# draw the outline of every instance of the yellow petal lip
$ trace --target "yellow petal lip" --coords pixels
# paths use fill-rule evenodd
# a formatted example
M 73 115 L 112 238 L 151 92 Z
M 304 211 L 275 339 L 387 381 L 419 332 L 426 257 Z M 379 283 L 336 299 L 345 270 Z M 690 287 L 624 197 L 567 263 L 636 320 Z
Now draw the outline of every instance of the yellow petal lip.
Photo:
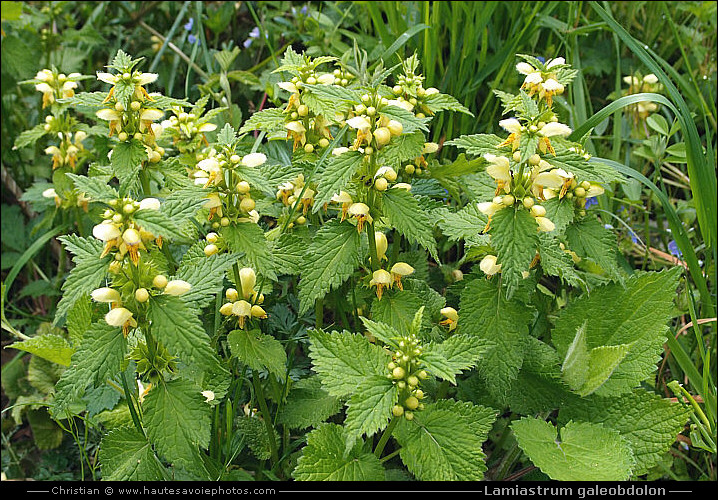
M 104 82 L 109 84 L 114 85 L 116 84 L 118 80 L 117 76 L 110 73 L 102 72 L 98 72 L 97 75 L 97 79 Z
M 262 153 L 250 153 L 243 157 L 241 161 L 242 164 L 248 167 L 256 167 L 261 165 L 265 163 L 267 159 L 266 155 Z
M 120 295 L 118 291 L 114 289 L 107 287 L 103 287 L 98 289 L 93 290 L 91 294 L 92 299 L 97 302 L 105 303 L 120 302 Z
M 121 115 L 117 111 L 113 109 L 106 108 L 97 111 L 96 116 L 101 119 L 107 121 L 116 121 L 121 119 Z
M 413 267 L 406 263 L 402 262 L 396 262 L 392 267 L 390 273 L 402 276 L 407 276 L 412 274 L 415 270 Z
M 458 313 L 454 308 L 450 307 L 445 307 L 440 310 L 441 314 L 449 319 L 453 321 L 458 321 Z
M 480 263 L 480 269 L 488 276 L 492 276 L 501 270 L 502 265 L 497 263 L 497 257 L 493 255 L 486 255 Z
M 93 236 L 99 240 L 107 242 L 115 239 L 120 237 L 121 233 L 119 229 L 115 224 L 111 223 L 102 223 L 93 227 Z
M 119 307 L 111 310 L 105 316 L 105 320 L 108 325 L 118 327 L 123 326 L 127 323 L 131 321 L 133 317 L 133 313 L 127 309 L 123 307 Z
M 378 285 L 376 284 L 386 285 L 390 284 L 392 281 L 390 273 L 382 269 L 373 272 L 372 279 L 370 281 L 370 285 Z
M 164 293 L 169 295 L 176 296 L 180 296 L 190 291 L 191 288 L 191 284 L 183 280 L 170 280 L 164 289 Z
M 499 121 L 499 125 L 506 130 L 511 133 L 519 133 L 521 130 L 521 124 L 517 119 L 513 118 L 509 118 Z

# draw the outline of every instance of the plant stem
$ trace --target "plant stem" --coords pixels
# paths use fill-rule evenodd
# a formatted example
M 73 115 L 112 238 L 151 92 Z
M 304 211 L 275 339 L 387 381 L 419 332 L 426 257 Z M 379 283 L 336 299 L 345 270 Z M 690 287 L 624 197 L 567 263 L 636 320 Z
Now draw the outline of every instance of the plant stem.
M 271 452 L 272 462 L 273 466 L 279 461 L 277 446 L 275 439 L 275 433 L 261 383 L 257 370 L 252 371 L 253 376 L 252 376 L 255 393 L 257 396 L 260 409 L 266 428 Z
M 399 417 L 393 417 L 382 435 L 374 451 L 374 455 L 378 458 L 380 458 L 384 448 L 390 437 L 399 420 Z

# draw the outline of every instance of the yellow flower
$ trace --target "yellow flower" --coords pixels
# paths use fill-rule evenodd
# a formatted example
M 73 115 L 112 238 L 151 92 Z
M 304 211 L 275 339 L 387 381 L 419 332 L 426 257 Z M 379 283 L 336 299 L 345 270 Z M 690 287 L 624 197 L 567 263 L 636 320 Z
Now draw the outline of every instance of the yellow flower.
M 401 282 L 401 277 L 410 275 L 414 273 L 415 269 L 411 266 L 403 262 L 396 262 L 392 267 L 390 271 L 395 283 L 400 290 L 403 290 L 403 286 Z
M 245 318 L 250 317 L 252 307 L 250 303 L 244 300 L 240 300 L 233 303 L 232 308 L 232 314 L 238 317 L 240 329 L 244 327 Z
M 382 269 L 373 272 L 372 278 L 370 281 L 370 286 L 377 286 L 377 295 L 379 301 L 382 296 L 384 287 L 392 288 L 392 279 L 390 273 Z
M 288 131 L 287 139 L 292 138 L 294 142 L 293 145 L 293 150 L 296 150 L 299 145 L 304 146 L 306 142 L 306 129 L 302 123 L 298 121 L 291 121 L 284 126 Z
M 191 288 L 191 284 L 183 280 L 170 280 L 164 289 L 164 293 L 169 295 L 176 296 L 180 296 L 188 292 Z
M 255 271 L 251 268 L 246 267 L 239 270 L 239 274 L 241 285 L 242 293 L 244 298 L 246 299 L 252 296 L 256 282 L 256 276 Z
M 484 157 L 489 163 L 485 171 L 497 182 L 496 196 L 502 189 L 508 194 L 511 190 L 511 183 L 512 177 L 510 168 L 509 159 L 503 156 L 496 156 L 492 154 L 485 154 Z
M 486 255 L 481 261 L 479 266 L 482 271 L 488 276 L 492 276 L 501 270 L 502 265 L 497 263 L 497 257 L 493 255 Z
M 340 193 L 332 196 L 331 201 L 337 203 L 342 203 L 342 212 L 341 221 L 344 221 L 350 206 L 352 205 L 353 201 L 351 197 L 348 193 L 344 191 L 340 191 Z
M 445 317 L 439 324 L 449 326 L 449 331 L 453 331 L 456 327 L 459 319 L 458 312 L 454 308 L 450 307 L 445 307 L 440 310 L 441 315 Z
M 357 226 L 357 230 L 360 234 L 363 229 L 365 221 L 371 223 L 373 220 L 369 212 L 369 208 L 366 204 L 362 203 L 353 203 L 348 210 L 348 214 L 352 217 L 356 218 L 358 223 Z
M 118 327 L 122 327 L 124 336 L 127 336 L 131 327 L 133 328 L 137 326 L 137 322 L 133 319 L 133 313 L 124 307 L 117 307 L 108 312 L 105 316 L 105 320 L 108 325 Z

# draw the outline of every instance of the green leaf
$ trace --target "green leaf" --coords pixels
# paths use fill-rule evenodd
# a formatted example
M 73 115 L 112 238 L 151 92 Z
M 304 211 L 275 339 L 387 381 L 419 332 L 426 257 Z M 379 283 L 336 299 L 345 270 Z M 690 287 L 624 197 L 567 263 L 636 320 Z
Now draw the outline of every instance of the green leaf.
M 67 176 L 73 181 L 76 188 L 79 192 L 82 192 L 93 201 L 108 203 L 111 200 L 118 199 L 118 193 L 101 178 L 78 175 L 68 173 Z
M 61 336 L 53 334 L 45 334 L 19 342 L 16 342 L 6 347 L 24 351 L 52 362 L 65 366 L 69 366 L 74 349 L 70 346 L 65 338 Z
M 109 255 L 100 260 L 96 254 L 94 257 L 86 258 L 75 257 L 76 265 L 70 272 L 62 286 L 63 295 L 57 306 L 54 323 L 56 326 L 77 301 L 84 296 L 89 294 L 100 285 L 106 276 L 108 271 L 108 264 L 111 258 Z
M 200 309 L 206 306 L 214 300 L 216 294 L 222 291 L 225 272 L 237 259 L 237 255 L 230 253 L 216 254 L 208 257 L 204 253 L 205 242 L 201 241 L 194 244 L 183 257 L 176 274 L 172 279 L 180 279 L 190 283 L 191 289 L 180 297 L 183 301 L 193 307 Z
M 218 363 L 216 355 L 210 344 L 210 341 L 195 310 L 185 303 L 181 298 L 167 295 L 150 297 L 148 315 L 151 322 L 153 336 L 167 348 L 172 355 L 178 356 L 180 361 L 189 366 L 195 380 L 200 380 L 199 375 Z
M 574 152 L 568 151 L 557 151 L 555 156 L 547 157 L 547 161 L 553 166 L 574 174 L 579 182 L 585 181 L 594 182 L 605 185 L 611 182 L 625 182 L 625 177 L 619 172 L 609 165 L 598 161 L 590 162 L 582 156 Z
M 233 356 L 237 357 L 239 360 L 254 370 L 261 370 L 266 369 L 282 380 L 286 372 L 287 357 L 284 348 L 281 343 L 272 337 L 262 333 L 258 330 L 245 331 L 243 330 L 234 330 L 228 334 L 227 339 Z
M 430 218 L 421 208 L 416 198 L 406 190 L 400 189 L 393 189 L 384 193 L 382 198 L 384 212 L 388 219 L 388 224 L 393 227 L 411 242 L 415 242 L 427 250 L 438 263 L 439 259 L 436 249 L 436 242 L 433 235 L 433 225 Z
M 562 282 L 578 287 L 585 287 L 586 283 L 576 271 L 571 256 L 559 247 L 560 243 L 553 235 L 545 233 L 539 233 L 539 244 L 540 266 L 546 274 L 560 277 Z
M 398 389 L 394 383 L 384 375 L 374 375 L 365 378 L 358 385 L 349 400 L 344 425 L 347 436 L 345 451 L 349 452 L 358 438 L 365 434 L 369 437 L 386 426 L 391 416 L 391 410 L 398 400 Z
M 146 394 L 143 404 L 143 422 L 146 428 L 148 438 L 162 457 L 174 464 L 192 466 L 198 457 L 200 448 L 206 449 L 209 444 L 211 427 L 210 408 L 200 390 L 195 384 L 187 380 L 177 379 L 169 382 L 160 382 Z
M 603 226 L 595 216 L 589 216 L 570 224 L 566 229 L 565 235 L 567 243 L 566 247 L 576 253 L 579 257 L 588 259 L 598 265 L 605 272 L 607 277 L 613 280 L 620 280 L 621 276 L 616 257 L 617 242 L 614 234 Z
M 285 130 L 284 127 L 286 116 L 281 108 L 270 108 L 256 112 L 243 124 L 238 133 L 242 135 L 254 130 L 262 130 L 269 134 L 269 133 L 280 130 Z
M 104 436 L 100 445 L 99 460 L 102 467 L 102 479 L 108 481 L 154 481 L 168 479 L 165 469 L 155 454 L 147 438 L 131 426 L 114 429 Z
M 379 459 L 372 454 L 363 451 L 364 442 L 359 440 L 348 454 L 344 455 L 346 438 L 344 429 L 339 425 L 326 423 L 320 425 L 307 435 L 307 445 L 302 449 L 302 454 L 292 475 L 297 481 L 384 481 L 384 469 Z
M 313 207 L 315 213 L 319 211 L 325 203 L 330 202 L 331 198 L 342 190 L 344 190 L 349 182 L 362 167 L 364 155 L 356 151 L 348 151 L 340 155 L 330 157 L 318 180 L 318 185 Z
M 256 224 L 249 222 L 242 222 L 221 228 L 221 234 L 225 239 L 231 251 L 237 253 L 244 253 L 244 257 L 241 258 L 239 262 L 241 266 L 251 267 L 259 274 L 266 276 L 269 280 L 276 280 L 275 267 L 273 259 L 263 229 Z
M 363 335 L 346 332 L 338 332 L 326 333 L 320 330 L 314 330 L 309 333 L 310 345 L 309 355 L 313 362 L 313 367 L 320 377 L 324 388 L 330 395 L 343 398 L 353 394 L 364 381 L 375 376 L 386 376 L 388 372 L 387 365 L 391 360 L 390 354 L 384 349 L 369 342 Z
M 489 232 L 492 246 L 497 250 L 497 262 L 502 265 L 501 272 L 502 279 L 507 285 L 507 295 L 510 297 L 523 279 L 522 272 L 529 271 L 530 265 L 535 256 L 538 243 L 537 223 L 527 210 L 508 207 L 495 213 L 492 218 Z
M 524 360 L 529 334 L 528 326 L 533 314 L 526 306 L 514 300 L 509 300 L 503 295 L 501 287 L 490 281 L 483 279 L 476 279 L 469 282 L 461 293 L 458 328 L 460 333 L 473 336 L 493 342 L 495 346 L 486 353 L 478 367 L 479 373 L 486 382 L 490 392 L 499 400 L 504 400 L 509 393 Z
M 477 337 L 465 334 L 454 334 L 441 343 L 429 343 L 424 348 L 421 358 L 426 370 L 440 378 L 456 384 L 455 374 L 459 374 L 463 371 L 474 367 L 490 347 L 491 343 Z
M 444 145 L 452 145 L 465 150 L 467 154 L 478 156 L 482 156 L 487 153 L 492 154 L 496 154 L 497 146 L 503 142 L 503 139 L 493 134 L 477 134 L 473 135 L 463 135 L 456 139 L 450 141 L 446 141 Z
M 371 308 L 371 315 L 375 320 L 384 324 L 392 328 L 403 335 L 410 334 L 414 315 L 416 312 L 424 303 L 416 293 L 405 289 L 404 291 L 395 291 L 385 292 L 381 301 L 373 300 Z
M 616 431 L 597 424 L 582 422 L 570 422 L 563 427 L 557 440 L 557 430 L 551 423 L 529 417 L 525 417 L 512 423 L 511 427 L 520 447 L 537 467 L 554 480 L 569 481 L 623 481 L 630 477 L 634 459 L 628 442 Z
M 488 221 L 487 216 L 480 212 L 476 203 L 470 203 L 457 212 L 442 211 L 440 220 L 438 224 L 442 232 L 452 241 L 470 238 L 479 234 L 484 228 Z
M 673 302 L 681 269 L 674 268 L 663 272 L 638 272 L 625 281 L 624 285 L 612 284 L 600 287 L 574 301 L 562 311 L 552 332 L 552 339 L 561 357 L 565 359 L 579 327 L 586 321 L 585 340 L 588 349 L 606 346 L 630 345 L 629 351 L 609 378 L 597 391 L 597 395 L 606 396 L 626 393 L 648 378 L 656 369 L 663 347 L 666 324 L 674 314 Z
M 236 133 L 234 129 L 230 123 L 226 123 L 217 135 L 216 141 L 219 146 L 231 146 L 236 139 Z
M 589 396 L 603 385 L 630 350 L 630 345 L 602 346 L 589 350 L 586 344 L 586 322 L 578 328 L 575 338 L 568 349 L 562 368 L 564 381 L 568 384 L 570 388 L 582 396 Z
M 103 246 L 102 241 L 92 238 L 84 238 L 74 234 L 59 236 L 57 239 L 65 245 L 66 249 L 74 255 L 73 260 L 76 264 L 85 259 L 92 259 L 97 260 L 101 254 Z
M 321 382 L 319 376 L 310 376 L 295 383 L 287 397 L 286 404 L 282 406 L 277 417 L 277 422 L 293 429 L 303 429 L 317 426 L 331 416 L 337 413 L 341 408 L 342 404 L 339 398 L 331 395 L 321 387 Z
M 395 329 L 391 326 L 384 323 L 373 321 L 363 316 L 359 316 L 362 322 L 370 334 L 385 344 L 395 349 L 399 347 L 397 341 L 401 339 L 402 335 Z
M 562 234 L 568 225 L 574 221 L 575 209 L 574 200 L 565 197 L 561 199 L 555 197 L 542 202 L 540 203 L 546 210 L 546 217 L 554 223 L 556 229 L 550 233 L 552 234 Z
M 360 236 L 353 225 L 347 222 L 340 222 L 335 219 L 324 224 L 317 232 L 306 254 L 299 287 L 300 311 L 301 315 L 314 305 L 315 300 L 322 297 L 331 290 L 336 288 L 352 275 L 359 263 Z
M 143 229 L 151 233 L 156 237 L 160 237 L 172 241 L 184 241 L 186 237 L 181 227 L 177 224 L 161 211 L 150 209 L 140 209 L 132 214 L 133 219 Z
M 427 108 L 431 114 L 433 114 L 439 111 L 446 110 L 455 111 L 467 114 L 473 117 L 473 113 L 469 110 L 453 97 L 447 94 L 435 93 L 437 94 L 432 94 L 425 97 L 422 103 L 423 107 Z
M 17 137 L 14 144 L 13 149 L 20 149 L 34 144 L 42 137 L 47 133 L 44 128 L 45 123 L 41 123 L 30 129 L 22 131 Z
M 418 118 L 412 113 L 401 107 L 393 105 L 389 105 L 382 108 L 379 112 L 380 115 L 398 121 L 403 125 L 403 134 L 411 134 L 418 130 L 428 133 L 429 132 L 428 125 L 431 119 L 429 118 Z
M 118 179 L 125 192 L 129 187 L 138 185 L 139 180 L 138 175 L 143 161 L 147 160 L 147 153 L 142 142 L 133 138 L 130 140 L 116 144 L 112 151 L 111 162 L 112 168 L 115 175 Z
M 399 136 L 395 137 L 385 146 L 378 151 L 377 156 L 377 163 L 383 166 L 391 166 L 398 172 L 404 162 L 421 156 L 426 140 L 425 135 L 418 130 L 410 134 L 404 132 Z
M 43 408 L 38 410 L 31 410 L 27 412 L 27 418 L 32 430 L 35 445 L 41 450 L 47 450 L 54 449 L 60 446 L 63 440 L 64 432 L 50 416 L 47 410 Z
M 467 160 L 462 152 L 453 163 L 439 166 L 432 166 L 430 170 L 431 177 L 437 180 L 443 187 L 449 191 L 450 195 L 457 200 L 461 199 L 461 177 L 468 174 L 476 173 L 486 162 L 483 158 L 479 158 L 471 160 Z
M 274 243 L 272 250 L 271 250 L 278 274 L 298 275 L 301 271 L 301 266 L 304 261 L 305 255 L 310 244 L 310 239 L 306 231 L 299 232 L 295 231 L 292 232 L 282 233 L 279 238 L 270 244 Z
M 642 475 L 658 463 L 674 442 L 689 418 L 690 411 L 684 406 L 641 389 L 637 389 L 621 396 L 605 398 L 594 396 L 579 401 L 562 409 L 559 415 L 559 421 L 563 422 L 572 420 L 589 422 L 616 430 L 629 441 L 636 460 L 635 475 Z
M 409 470 L 421 481 L 474 481 L 481 480 L 486 470 L 485 455 L 482 450 L 482 444 L 487 438 L 495 417 L 494 411 L 471 403 L 449 400 L 443 400 L 436 403 L 426 405 L 425 409 L 414 413 L 414 419 L 410 421 L 401 419 L 394 432 L 394 437 L 401 446 L 400 457 Z

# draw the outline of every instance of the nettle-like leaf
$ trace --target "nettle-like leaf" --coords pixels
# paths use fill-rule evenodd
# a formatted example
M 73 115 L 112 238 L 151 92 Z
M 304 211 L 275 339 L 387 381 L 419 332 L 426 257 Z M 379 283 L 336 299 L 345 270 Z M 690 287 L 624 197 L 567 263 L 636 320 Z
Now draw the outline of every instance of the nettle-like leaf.
M 138 174 L 142 166 L 142 162 L 147 160 L 147 153 L 142 142 L 133 138 L 126 141 L 116 144 L 112 151 L 111 160 L 112 169 L 114 174 L 120 182 L 121 187 L 124 194 L 130 189 L 137 186 L 139 182 Z
M 391 410 L 398 400 L 398 389 L 394 383 L 384 375 L 374 375 L 365 378 L 355 389 L 347 404 L 346 419 L 344 424 L 346 435 L 346 446 L 345 451 L 349 452 L 354 445 L 357 439 L 363 435 L 369 437 L 378 431 L 386 427 L 391 416 Z
M 107 203 L 112 200 L 117 199 L 119 195 L 115 189 L 107 184 L 107 183 L 104 179 L 96 177 L 89 177 L 67 173 L 67 176 L 73 181 L 75 186 L 78 191 L 82 192 L 93 201 Z
M 155 454 L 147 438 L 132 426 L 126 426 L 112 430 L 103 438 L 100 446 L 99 459 L 102 468 L 103 480 L 110 481 L 153 481 L 169 479 L 164 467 Z
M 456 241 L 473 237 L 481 233 L 488 221 L 487 216 L 479 211 L 476 203 L 470 203 L 456 212 L 450 212 L 446 209 L 442 209 L 440 219 L 438 223 L 439 227 L 444 235 L 448 237 L 450 241 Z
M 132 214 L 133 220 L 145 230 L 150 232 L 156 237 L 161 237 L 166 240 L 178 242 L 186 239 L 182 227 L 164 213 L 162 211 L 150 209 L 140 209 Z
M 244 256 L 240 260 L 240 265 L 253 268 L 256 272 L 272 280 L 276 280 L 275 266 L 263 229 L 256 224 L 249 222 L 241 222 L 221 228 L 221 233 L 227 243 L 230 250 L 238 254 L 243 252 Z
M 578 401 L 562 409 L 559 415 L 559 423 L 571 420 L 589 422 L 616 430 L 630 443 L 636 462 L 634 475 L 642 475 L 657 464 L 675 441 L 677 434 L 681 432 L 689 417 L 690 411 L 684 406 L 641 389 L 620 396 L 607 398 L 595 396 Z
M 625 182 L 626 180 L 623 175 L 612 167 L 599 161 L 595 161 L 589 162 L 586 158 L 574 152 L 565 150 L 563 151 L 557 151 L 555 156 L 551 156 L 546 158 L 548 162 L 557 168 L 573 173 L 580 182 L 585 181 L 607 184 L 611 182 Z
M 196 310 L 182 300 L 182 298 L 166 295 L 151 297 L 149 302 L 148 317 L 150 319 L 153 336 L 167 348 L 171 354 L 178 357 L 181 362 L 186 364 L 194 380 L 200 381 L 200 375 L 219 362 L 210 344 L 210 340 L 203 327 Z
M 433 165 L 430 170 L 431 177 L 439 182 L 441 186 L 447 190 L 451 196 L 457 200 L 461 200 L 461 177 L 478 172 L 482 169 L 486 162 L 484 158 L 479 158 L 468 160 L 462 152 L 453 163 L 442 165 Z
M 385 292 L 381 301 L 373 300 L 371 308 L 371 315 L 375 320 L 391 327 L 402 334 L 407 334 L 411 333 L 411 327 L 416 311 L 425 304 L 418 295 L 405 287 L 405 291 L 393 291 Z
M 497 261 L 501 266 L 501 276 L 507 287 L 507 296 L 511 296 L 523 278 L 522 272 L 529 272 L 530 265 L 536 254 L 536 249 L 538 244 L 537 223 L 527 210 L 508 207 L 495 213 L 492 218 L 489 232 L 492 246 L 496 249 Z
M 614 234 L 603 226 L 597 218 L 589 215 L 569 225 L 565 231 L 566 247 L 576 253 L 579 257 L 587 259 L 598 265 L 610 279 L 616 281 L 622 279 L 622 275 L 616 259 L 616 239 Z
M 496 416 L 493 410 L 465 402 L 449 400 L 442 400 L 435 403 L 427 404 L 423 410 L 415 413 L 412 421 L 401 419 L 394 432 L 394 437 L 401 446 L 400 457 L 406 466 L 420 481 L 470 481 L 481 480 L 486 469 L 485 461 L 486 457 L 482 450 L 482 444 L 486 439 Z
M 225 272 L 236 261 L 238 256 L 230 253 L 216 254 L 208 257 L 204 253 L 205 242 L 199 240 L 184 255 L 175 275 L 172 279 L 179 279 L 190 283 L 191 289 L 180 298 L 191 306 L 200 309 L 206 306 L 213 301 L 216 294 L 222 291 Z
M 323 388 L 331 395 L 340 398 L 346 398 L 352 394 L 367 380 L 376 377 L 385 377 L 388 373 L 387 365 L 391 360 L 390 354 L 385 350 L 369 342 L 363 335 L 346 332 L 337 332 L 327 333 L 320 330 L 314 330 L 309 333 L 310 345 L 309 355 L 312 360 L 314 369 L 321 378 Z
M 232 354 L 249 367 L 255 370 L 261 370 L 266 369 L 280 379 L 284 378 L 286 370 L 287 357 L 284 348 L 279 341 L 268 335 L 262 333 L 258 330 L 245 331 L 243 330 L 234 330 L 228 334 L 227 338 Z
M 533 315 L 530 309 L 517 301 L 507 299 L 498 283 L 480 278 L 469 282 L 461 293 L 458 332 L 493 342 L 495 346 L 484 354 L 478 368 L 482 378 L 486 381 L 490 393 L 500 400 L 504 400 L 508 395 L 522 365 L 527 347 L 529 332 L 528 327 Z
M 392 139 L 391 142 L 379 150 L 377 154 L 377 162 L 381 165 L 391 166 L 398 172 L 404 162 L 421 156 L 426 139 L 423 133 L 419 130 L 412 133 L 403 133 L 399 136 Z
M 436 242 L 433 235 L 433 225 L 427 213 L 422 210 L 416 198 L 410 193 L 402 189 L 392 189 L 384 193 L 382 198 L 384 214 L 387 216 L 389 225 L 394 228 L 411 242 L 415 242 L 427 250 L 438 263 L 439 260 L 436 248 Z
M 478 156 L 482 156 L 485 154 L 496 154 L 497 146 L 505 140 L 493 134 L 476 134 L 474 135 L 463 135 L 456 139 L 450 141 L 446 141 L 444 145 L 452 145 L 465 150 L 467 154 Z
M 350 223 L 333 220 L 324 224 L 316 234 L 306 253 L 299 287 L 300 313 L 306 312 L 314 303 L 316 299 L 321 298 L 329 291 L 338 287 L 353 274 L 360 261 L 360 237 L 355 227 Z
M 563 234 L 566 228 L 574 221 L 575 211 L 575 204 L 573 199 L 569 199 L 565 197 L 561 199 L 555 197 L 548 200 L 541 202 L 541 204 L 546 210 L 546 217 L 554 223 L 555 229 L 550 233 L 553 235 Z
M 307 434 L 307 444 L 302 451 L 302 456 L 298 459 L 296 468 L 292 473 L 293 478 L 300 481 L 384 481 L 384 469 L 379 459 L 371 453 L 364 451 L 364 442 L 360 440 L 356 443 L 349 453 L 345 454 L 346 431 L 342 427 L 335 424 L 324 423 L 319 425 L 316 429 Z
M 331 395 L 321 387 L 321 381 L 317 375 L 298 380 L 293 386 L 287 397 L 286 404 L 282 406 L 277 417 L 277 422 L 293 429 L 304 429 L 310 427 L 315 427 L 340 410 L 342 406 L 340 399 Z
M 280 237 L 274 241 L 270 241 L 271 249 L 274 261 L 279 274 L 297 275 L 301 273 L 301 268 L 304 261 L 307 250 L 311 242 L 308 231 L 295 231 L 292 232 L 282 233 Z
M 191 467 L 196 463 L 200 449 L 206 449 L 209 444 L 211 424 L 210 415 L 210 405 L 206 403 L 200 389 L 191 380 L 177 379 L 167 382 L 161 381 L 148 392 L 143 403 L 143 421 L 149 439 L 161 456 L 172 463 Z
M 14 144 L 13 149 L 20 149 L 34 144 L 48 132 L 44 129 L 45 123 L 41 123 L 30 129 L 22 131 L 17 137 Z
M 552 235 L 545 233 L 539 233 L 539 244 L 538 248 L 540 257 L 540 266 L 546 274 L 553 276 L 558 276 L 563 282 L 573 286 L 585 288 L 586 284 L 585 280 L 579 275 L 574 266 L 573 260 L 569 254 L 560 248 L 560 242 Z
M 324 204 L 330 202 L 331 198 L 342 190 L 344 190 L 349 182 L 365 163 L 363 161 L 364 155 L 356 151 L 348 151 L 340 155 L 331 157 L 323 170 L 320 174 L 318 181 L 317 193 L 314 200 L 313 211 L 318 212 Z
M 462 334 L 455 334 L 440 343 L 432 342 L 427 344 L 424 348 L 421 358 L 426 370 L 439 378 L 450 381 L 452 384 L 456 384 L 455 375 L 476 366 L 479 360 L 492 345 L 492 343 L 472 335 Z
M 551 423 L 529 417 L 525 417 L 512 423 L 511 427 L 520 447 L 537 467 L 554 480 L 573 481 L 623 481 L 630 477 L 635 461 L 629 442 L 617 431 L 598 424 L 572 421 L 566 424 L 557 437 L 557 430 Z
M 59 335 L 47 333 L 42 335 L 30 338 L 19 342 L 15 342 L 5 347 L 21 350 L 50 361 L 65 366 L 69 366 L 74 349 L 70 346 L 65 338 Z
M 623 394 L 635 388 L 655 371 L 662 352 L 668 320 L 674 315 L 673 301 L 681 269 L 675 268 L 665 271 L 652 273 L 638 272 L 626 280 L 624 284 L 611 284 L 597 288 L 589 295 L 585 295 L 566 307 L 561 313 L 552 332 L 552 339 L 561 357 L 566 360 L 577 336 L 577 331 L 585 324 L 585 349 L 591 350 L 602 347 L 628 346 L 628 351 L 608 377 L 596 390 L 596 395 L 603 396 Z
M 243 124 L 238 133 L 242 135 L 254 130 L 261 130 L 269 134 L 276 131 L 281 131 L 285 130 L 284 126 L 286 118 L 286 115 L 281 108 L 270 108 L 256 112 Z
M 421 104 L 433 114 L 440 111 L 447 110 L 459 112 L 472 116 L 474 116 L 469 109 L 464 106 L 456 99 L 448 94 L 437 93 L 426 96 Z

